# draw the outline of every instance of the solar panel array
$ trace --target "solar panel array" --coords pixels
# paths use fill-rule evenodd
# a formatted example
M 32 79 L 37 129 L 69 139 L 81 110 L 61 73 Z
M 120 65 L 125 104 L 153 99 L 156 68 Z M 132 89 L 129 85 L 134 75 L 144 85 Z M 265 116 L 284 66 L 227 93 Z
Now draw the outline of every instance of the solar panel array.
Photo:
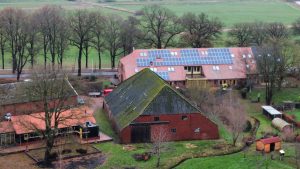
M 171 54 L 170 50 L 152 50 L 148 51 L 148 56 L 150 57 L 137 58 L 137 65 L 140 67 L 144 67 L 149 66 L 152 61 L 154 67 L 155 66 L 163 66 L 196 65 L 206 65 L 211 64 L 209 65 L 215 64 L 213 65 L 224 64 L 232 64 L 233 62 L 231 54 L 228 48 L 211 48 L 206 51 L 201 52 L 197 49 L 181 49 L 180 52 L 180 56 L 175 56 Z
M 169 73 L 166 71 L 158 71 L 160 72 L 155 72 L 155 73 L 165 80 L 169 80 Z

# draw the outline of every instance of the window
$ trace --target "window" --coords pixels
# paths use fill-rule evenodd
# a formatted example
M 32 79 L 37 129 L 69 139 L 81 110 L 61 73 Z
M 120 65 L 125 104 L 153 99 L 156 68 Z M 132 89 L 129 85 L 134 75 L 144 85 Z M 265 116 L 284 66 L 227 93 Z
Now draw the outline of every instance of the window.
M 196 133 L 200 133 L 200 128 L 197 128 L 193 131 Z
M 171 131 L 172 133 L 176 133 L 176 128 L 172 128 Z
M 153 71 L 156 72 L 157 72 L 157 68 L 153 68 Z
M 232 66 L 229 66 L 229 69 L 232 70 Z
M 160 119 L 157 115 L 155 118 L 154 116 L 154 121 L 160 121 Z
M 231 57 L 235 57 L 234 54 L 231 54 Z
M 251 54 L 248 54 L 248 57 L 251 58 L 252 57 Z
M 140 56 L 147 56 L 147 53 L 146 52 L 142 52 L 141 51 Z
M 173 72 L 171 71 L 175 71 L 174 67 L 168 67 L 168 71 Z
M 213 66 L 213 70 L 220 70 L 219 66 Z
M 188 117 L 185 115 L 180 118 L 183 120 L 188 120 Z
M 138 68 L 135 68 L 135 72 L 137 73 L 138 72 Z
M 245 54 L 241 55 L 244 57 L 242 58 L 246 58 L 246 55 Z

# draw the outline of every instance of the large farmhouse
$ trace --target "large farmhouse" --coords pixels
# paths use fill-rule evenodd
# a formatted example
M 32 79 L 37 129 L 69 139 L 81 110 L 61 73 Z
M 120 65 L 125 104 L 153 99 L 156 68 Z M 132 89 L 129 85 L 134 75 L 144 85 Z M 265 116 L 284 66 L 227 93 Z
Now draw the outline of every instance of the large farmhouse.
M 149 68 L 155 72 L 165 80 L 169 82 L 170 84 L 178 86 L 185 85 L 189 86 L 192 85 L 201 85 L 218 86 L 222 84 L 237 85 L 245 82 L 247 78 L 253 81 L 251 82 L 256 84 L 257 80 L 256 65 L 254 56 L 251 48 L 196 48 L 194 49 L 155 49 L 146 50 L 148 49 L 135 50 L 130 54 L 120 60 L 119 67 L 119 80 L 123 81 L 134 75 L 136 73 L 145 68 Z
M 193 105 L 182 95 L 174 89 L 154 72 L 149 69 L 143 69 L 133 76 L 123 82 L 112 92 L 104 98 L 104 106 L 113 125 L 119 136 L 121 143 L 129 143 L 148 142 L 155 141 L 154 136 L 161 131 L 165 131 L 168 136 L 167 140 L 181 140 L 214 139 L 219 139 L 218 126 L 204 115 L 198 108 Z
M 0 84 L 0 116 L 3 117 L 6 113 L 10 113 L 13 115 L 17 115 L 35 113 L 39 112 L 44 111 L 43 104 L 41 101 L 41 98 L 29 98 L 27 92 L 26 88 L 28 83 L 35 83 L 33 82 L 17 82 L 19 83 L 14 83 Z M 67 106 L 73 106 L 77 104 L 77 99 L 78 95 L 76 91 L 75 91 L 73 87 L 67 79 L 63 79 L 66 81 L 68 93 L 68 98 L 66 102 L 64 104 Z M 51 83 L 51 81 L 48 82 Z

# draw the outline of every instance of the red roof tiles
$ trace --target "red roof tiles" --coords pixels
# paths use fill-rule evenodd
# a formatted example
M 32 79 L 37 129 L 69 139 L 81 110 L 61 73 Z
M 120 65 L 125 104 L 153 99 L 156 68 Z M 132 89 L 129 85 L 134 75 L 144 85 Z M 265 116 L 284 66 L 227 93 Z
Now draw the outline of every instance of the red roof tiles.
M 269 144 L 279 142 L 282 140 L 278 137 L 271 137 L 269 138 L 262 139 L 258 140 L 260 141 L 264 144 Z
M 251 48 L 228 48 L 231 54 L 232 54 L 233 64 L 219 64 L 213 65 L 211 64 L 201 65 L 205 78 L 210 80 L 219 79 L 242 79 L 246 78 L 246 73 L 256 73 L 256 65 L 254 57 Z M 123 75 L 123 80 L 127 79 L 139 71 L 145 68 L 154 67 L 150 65 L 150 63 L 148 67 L 138 67 L 136 60 L 146 56 L 140 56 L 142 52 L 147 52 L 148 50 L 143 49 L 139 50 L 135 50 L 130 54 L 120 59 L 121 66 L 118 72 Z M 186 81 L 186 71 L 184 70 L 184 66 L 190 66 L 188 65 L 182 65 L 178 66 L 174 65 L 174 66 L 155 66 L 157 72 L 162 71 L 167 71 L 169 72 L 169 81 Z M 172 57 L 181 57 L 180 52 L 181 49 L 167 49 L 171 52 L 177 52 L 177 55 Z M 198 53 L 202 53 L 208 49 L 206 48 L 196 49 L 200 52 Z M 168 71 L 168 68 L 170 67 L 174 67 L 174 71 Z M 214 70 L 213 67 L 217 65 L 220 70 Z

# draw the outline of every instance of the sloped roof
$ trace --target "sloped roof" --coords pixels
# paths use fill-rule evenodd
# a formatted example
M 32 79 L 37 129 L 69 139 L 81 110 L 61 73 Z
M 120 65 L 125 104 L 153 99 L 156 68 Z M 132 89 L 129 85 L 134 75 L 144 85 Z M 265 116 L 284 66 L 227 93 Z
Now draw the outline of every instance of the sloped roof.
M 130 54 L 120 59 L 120 62 L 122 66 L 122 70 L 123 78 L 127 79 L 132 76 L 137 72 L 145 68 L 153 68 L 157 69 L 156 73 L 164 72 L 168 73 L 168 77 L 163 79 L 169 81 L 186 81 L 186 73 L 183 66 L 202 66 L 205 78 L 210 80 L 217 79 L 242 79 L 246 78 L 246 74 L 256 74 L 256 62 L 251 48 L 247 47 L 233 47 L 231 48 L 201 48 L 187 49 L 183 48 L 167 49 L 141 49 L 135 50 Z M 223 53 L 216 52 L 215 53 L 209 51 L 219 51 L 220 50 L 225 50 L 228 52 L 226 57 L 221 55 Z M 191 54 L 192 60 L 186 55 L 186 51 L 194 51 Z M 214 66 L 219 66 L 219 70 L 214 70 Z M 213 62 L 205 62 L 208 60 L 216 60 Z M 169 71 L 169 67 L 175 68 L 173 69 L 175 70 Z M 150 62 L 145 62 L 146 59 Z M 156 52 L 159 54 L 152 54 Z M 150 65 L 152 61 L 153 65 Z
M 260 141 L 264 144 L 269 144 L 279 142 L 281 141 L 279 137 L 271 137 L 269 138 L 262 139 L 258 140 Z
M 105 101 L 114 119 L 119 130 L 120 130 L 127 126 L 140 115 L 149 115 L 166 114 L 189 113 L 193 113 L 200 112 L 199 109 L 194 106 L 185 99 L 185 97 L 175 90 L 172 87 L 156 74 L 149 69 L 145 68 L 136 74 L 119 85 L 115 90 L 105 97 Z
M 45 130 L 46 126 L 45 125 L 45 115 L 44 111 L 39 113 L 35 113 L 27 115 L 23 115 L 13 116 L 11 118 L 12 125 L 14 130 L 17 134 L 31 133 L 36 131 L 37 130 Z M 73 109 L 70 109 L 63 112 L 62 111 L 59 117 L 60 121 L 58 128 L 64 128 L 74 126 L 81 125 L 88 121 L 93 122 L 91 123 L 96 123 L 96 121 L 94 117 L 92 112 L 86 112 L 84 108 L 77 108 Z M 52 117 L 51 124 L 52 128 L 54 125 L 55 119 L 54 115 Z
M 280 118 L 274 118 L 272 121 L 272 125 L 276 128 L 281 131 L 285 128 L 284 127 L 288 126 L 292 126 L 291 125 L 282 119 Z
M 0 133 L 9 133 L 14 132 L 14 129 L 11 121 L 3 121 L 1 122 L 0 123 Z
M 36 98 L 28 97 L 28 87 L 32 87 L 33 86 L 29 83 L 35 83 L 30 81 L 31 82 L 20 82 L 12 83 L 0 84 L 0 105 L 7 105 L 11 104 L 24 103 L 28 102 L 37 101 L 41 100 L 41 98 Z M 69 94 L 67 95 L 72 96 L 78 95 L 70 83 L 67 79 L 62 79 L 67 83 L 63 83 L 68 87 L 67 89 Z M 51 83 L 51 80 L 49 80 L 49 83 Z

